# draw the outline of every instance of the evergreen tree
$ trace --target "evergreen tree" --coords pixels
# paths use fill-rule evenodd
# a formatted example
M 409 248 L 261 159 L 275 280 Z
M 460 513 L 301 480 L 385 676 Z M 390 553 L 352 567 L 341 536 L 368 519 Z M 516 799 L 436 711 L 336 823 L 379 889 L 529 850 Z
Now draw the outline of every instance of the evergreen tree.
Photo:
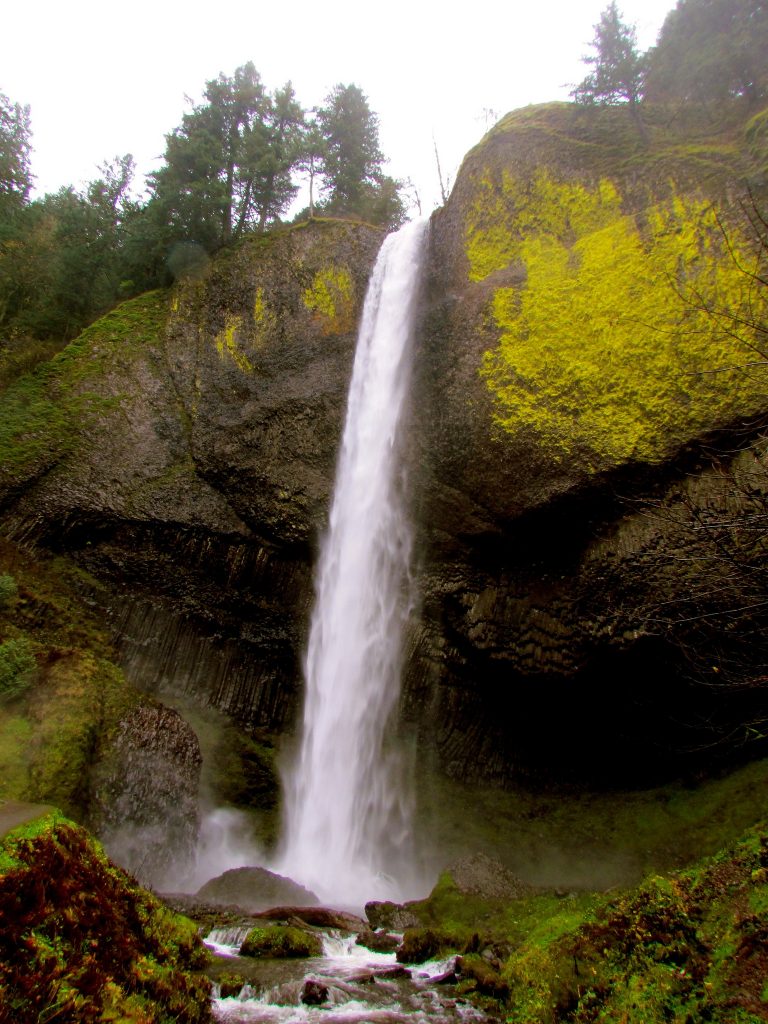
M 707 103 L 742 98 L 753 106 L 768 98 L 768 4 L 762 0 L 678 0 L 676 6 L 666 17 L 656 45 L 648 54 L 647 97 L 656 101 L 677 101 Z
M 289 83 L 272 96 L 267 93 L 252 62 L 238 68 L 232 78 L 222 75 L 206 84 L 205 102 L 184 115 L 181 126 L 167 137 L 166 165 L 154 175 L 151 185 L 156 200 L 164 212 L 168 240 L 198 241 L 209 253 L 241 236 L 250 226 L 263 230 L 288 206 L 296 191 L 290 173 L 299 158 L 303 112 Z
M 134 166 L 131 155 L 125 155 L 100 167 L 102 176 L 90 183 L 82 193 L 68 187 L 27 204 L 17 218 L 15 235 L 0 247 L 0 328 L 6 339 L 58 339 L 61 343 L 71 339 L 86 325 L 113 305 L 120 295 L 122 249 L 127 225 L 138 209 L 128 194 Z
M 323 172 L 326 149 L 325 141 L 320 127 L 315 117 L 305 120 L 301 137 L 299 155 L 296 168 L 299 172 L 307 175 L 309 190 L 309 207 L 298 216 L 308 215 L 310 219 L 314 216 L 316 207 L 316 199 L 315 186 L 316 180 Z
M 7 332 L 7 325 L 21 299 L 19 265 L 23 235 L 22 221 L 32 184 L 30 165 L 31 135 L 29 108 L 13 102 L 4 94 L 0 92 L 0 341 Z
M 10 228 L 11 222 L 28 201 L 32 183 L 30 164 L 31 142 L 30 107 L 11 102 L 5 94 L 0 93 L 0 239 Z
M 337 84 L 326 99 L 325 105 L 318 110 L 317 123 L 324 142 L 323 191 L 326 198 L 326 210 L 347 215 L 359 215 L 365 203 L 366 187 L 374 186 L 381 180 L 384 158 L 379 146 L 379 119 L 370 109 L 366 97 L 358 86 Z
M 643 95 L 645 71 L 645 61 L 637 48 L 635 27 L 624 25 L 614 0 L 601 14 L 600 22 L 594 26 L 595 34 L 591 45 L 596 53 L 584 57 L 583 61 L 594 69 L 571 93 L 577 102 L 587 104 L 595 103 L 609 105 L 628 104 L 630 111 L 638 126 L 642 128 L 638 107 Z
M 305 119 L 304 112 L 297 100 L 290 82 L 268 99 L 264 114 L 263 133 L 263 152 L 256 155 L 252 170 L 250 204 L 241 201 L 241 229 L 251 216 L 256 221 L 258 230 L 262 231 L 271 223 L 275 222 L 290 204 L 299 189 L 293 182 L 292 172 L 300 163 L 304 150 L 304 137 Z M 243 223 L 243 214 L 247 215 Z

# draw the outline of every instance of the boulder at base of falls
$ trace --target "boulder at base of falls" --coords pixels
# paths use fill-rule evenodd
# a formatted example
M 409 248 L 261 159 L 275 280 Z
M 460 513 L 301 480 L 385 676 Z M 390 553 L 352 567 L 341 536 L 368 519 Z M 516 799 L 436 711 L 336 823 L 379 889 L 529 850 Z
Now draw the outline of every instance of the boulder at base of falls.
M 197 893 L 197 897 L 206 902 L 226 906 L 235 906 L 247 913 L 257 913 L 278 906 L 283 907 L 289 904 L 305 907 L 312 905 L 317 906 L 319 901 L 315 894 L 290 879 L 260 867 L 252 866 L 231 869 L 205 883 Z
M 242 944 L 239 951 L 241 956 L 268 958 L 302 958 L 317 957 L 322 955 L 322 942 L 318 935 L 293 926 L 268 925 L 264 927 L 256 927 L 251 930 Z
M 499 973 L 480 956 L 474 955 L 457 957 L 456 964 L 456 972 L 462 981 L 469 980 L 473 982 L 478 992 L 495 999 L 504 1000 L 509 996 L 509 986 Z
M 531 894 L 532 888 L 511 872 L 502 862 L 483 853 L 479 852 L 461 859 L 447 870 L 456 888 L 459 892 L 493 900 L 512 900 L 519 899 Z
M 390 933 L 383 929 L 374 930 L 366 929 L 357 934 L 356 940 L 358 944 L 363 946 L 375 952 L 388 953 L 395 952 L 400 944 L 400 938 L 396 935 Z
M 411 910 L 411 906 L 415 905 L 418 901 L 402 904 L 386 901 L 371 901 L 365 905 L 365 913 L 371 927 L 375 931 L 382 929 L 390 931 L 401 932 L 408 928 L 420 926 L 421 922 L 420 918 Z
M 106 752 L 96 775 L 97 805 L 93 815 L 98 832 L 111 856 L 144 884 L 170 888 L 193 864 L 199 826 L 198 795 L 202 758 L 198 739 L 193 729 L 177 711 L 153 701 L 135 706 L 119 722 L 111 748 Z

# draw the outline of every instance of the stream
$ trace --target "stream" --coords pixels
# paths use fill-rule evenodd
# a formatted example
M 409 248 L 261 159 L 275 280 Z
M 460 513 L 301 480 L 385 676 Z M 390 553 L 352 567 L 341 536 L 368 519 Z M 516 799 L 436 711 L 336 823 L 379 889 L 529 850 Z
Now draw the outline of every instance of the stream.
M 452 971 L 456 957 L 403 968 L 396 960 L 394 953 L 377 953 L 357 944 L 354 935 L 332 931 L 322 933 L 323 957 L 299 960 L 272 960 L 238 956 L 238 950 L 247 930 L 220 930 L 210 933 L 204 942 L 216 956 L 227 960 L 232 973 L 249 979 L 237 996 L 221 998 L 219 986 L 214 987 L 213 1012 L 216 1021 L 256 1024 L 408 1024 L 452 1024 L 459 1022 L 475 1024 L 497 1021 L 455 995 L 455 985 L 437 981 Z M 317 1005 L 307 1005 L 302 999 L 317 999 Z

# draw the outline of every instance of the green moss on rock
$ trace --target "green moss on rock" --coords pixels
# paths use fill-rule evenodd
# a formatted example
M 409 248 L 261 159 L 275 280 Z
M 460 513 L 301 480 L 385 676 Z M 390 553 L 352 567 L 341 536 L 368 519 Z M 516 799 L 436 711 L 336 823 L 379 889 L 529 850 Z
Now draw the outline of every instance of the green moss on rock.
M 764 173 L 768 170 L 768 107 L 751 118 L 745 127 L 745 137 L 750 150 L 757 164 Z
M 81 829 L 54 813 L 7 834 L 0 845 L 0 942 L 0 1020 L 21 1024 L 52 1020 L 64 1022 L 129 1021 L 144 1024 L 204 1024 L 212 1019 L 209 1000 L 210 984 L 199 972 L 208 959 L 193 923 L 171 912 L 106 859 L 101 847 Z
M 238 335 L 242 328 L 242 317 L 228 316 L 223 329 L 216 335 L 215 342 L 216 348 L 221 358 L 231 360 L 238 369 L 245 373 L 253 373 L 253 366 L 240 345 Z
M 131 360 L 139 349 L 156 342 L 161 335 L 168 314 L 168 304 L 165 292 L 152 292 L 124 303 L 92 325 L 62 351 L 30 373 L 13 382 L 0 396 L 0 486 L 7 485 L 33 472 L 41 472 L 75 449 L 104 415 L 118 404 L 123 396 L 106 393 L 98 386 L 104 375 Z
M 597 910 L 575 927 L 565 931 L 537 928 L 508 958 L 502 974 L 510 989 L 508 1021 L 514 1024 L 555 1024 L 559 1022 L 628 1021 L 649 1024 L 706 1020 L 729 1022 L 765 1020 L 768 1010 L 764 989 L 768 956 L 765 902 L 768 892 L 768 835 L 759 827 L 749 831 L 738 844 L 690 869 L 667 877 L 652 876 L 637 888 L 617 897 L 602 896 Z
M 105 629 L 82 599 L 82 588 L 99 594 L 99 585 L 65 558 L 34 558 L 9 542 L 0 540 L 0 567 L 10 570 L 17 584 L 18 596 L 14 602 L 0 609 L 0 649 L 14 643 L 35 654 L 37 666 L 25 688 L 0 704 L 0 798 L 51 802 L 79 821 L 89 821 L 93 798 L 92 768 L 107 754 L 121 720 L 144 699 L 129 685 L 110 657 L 114 655 Z
M 244 956 L 268 958 L 306 958 L 320 956 L 322 952 L 322 945 L 318 936 L 298 928 L 288 926 L 274 925 L 253 928 L 248 934 L 240 949 L 240 955 Z
M 415 964 L 446 956 L 452 953 L 463 953 L 477 950 L 480 942 L 478 934 L 467 929 L 447 924 L 441 927 L 410 928 L 405 931 L 402 942 L 395 953 L 399 963 Z
M 356 303 L 353 280 L 349 271 L 345 267 L 331 266 L 316 273 L 311 286 L 305 290 L 302 297 L 305 306 L 314 313 L 323 334 L 344 334 L 353 330 L 355 325 Z

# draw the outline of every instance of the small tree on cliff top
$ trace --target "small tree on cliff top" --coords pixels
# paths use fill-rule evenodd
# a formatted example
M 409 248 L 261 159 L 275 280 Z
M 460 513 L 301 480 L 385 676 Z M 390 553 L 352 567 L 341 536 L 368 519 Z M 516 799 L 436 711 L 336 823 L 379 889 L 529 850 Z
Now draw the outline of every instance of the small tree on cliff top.
M 600 21 L 595 27 L 595 34 L 591 45 L 596 53 L 582 57 L 585 63 L 592 66 L 593 70 L 571 93 L 576 102 L 587 104 L 595 103 L 609 105 L 628 104 L 632 117 L 643 131 L 638 107 L 643 95 L 645 72 L 645 58 L 638 52 L 635 27 L 624 24 L 615 2 L 613 0 L 602 13 Z

